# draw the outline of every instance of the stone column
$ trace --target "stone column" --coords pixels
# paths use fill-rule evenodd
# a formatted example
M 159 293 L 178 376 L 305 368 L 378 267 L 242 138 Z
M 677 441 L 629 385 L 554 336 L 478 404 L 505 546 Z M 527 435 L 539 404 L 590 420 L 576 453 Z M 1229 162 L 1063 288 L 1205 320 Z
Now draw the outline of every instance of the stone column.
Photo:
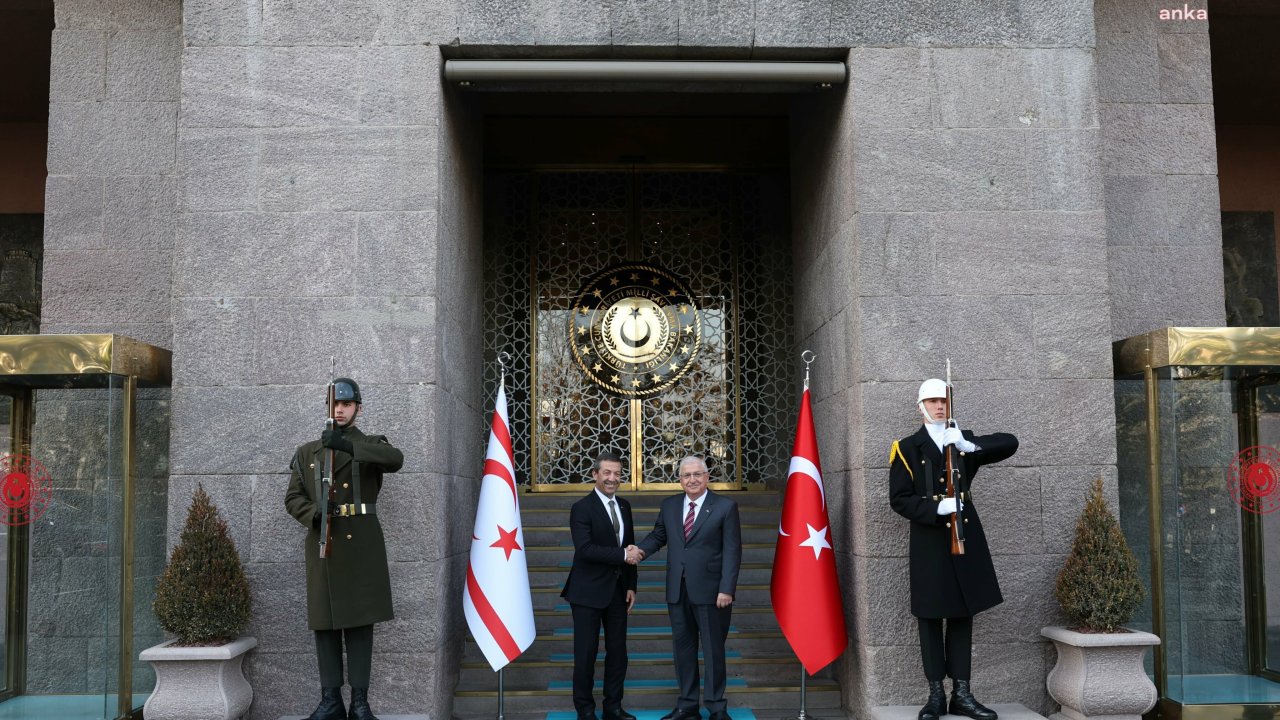
M 1097 28 L 1097 86 L 1103 133 L 1107 244 L 1112 303 L 1112 335 L 1115 340 L 1170 325 L 1224 325 L 1225 319 L 1220 213 L 1208 28 L 1207 20 L 1159 20 L 1159 10 L 1174 3 L 1098 0 L 1094 8 Z
M 181 4 L 179 0 L 92 2 L 56 1 L 52 41 L 42 325 L 42 332 L 117 332 L 169 348 L 172 342 L 170 307 L 176 177 L 175 146 L 178 101 Z
M 440 89 L 440 43 L 457 35 L 453 16 L 427 3 L 270 0 L 190 0 L 185 7 L 179 159 L 182 178 L 175 281 L 174 498 L 182 498 L 198 479 L 228 512 L 248 560 L 255 605 L 252 629 L 261 643 L 245 665 L 256 692 L 253 719 L 310 711 L 318 699 L 318 675 L 304 606 L 303 528 L 282 510 L 292 447 L 320 434 L 329 362 L 361 383 L 365 399 L 361 428 L 387 435 L 407 456 L 403 470 L 386 478 L 379 504 L 391 565 L 395 620 L 376 627 L 371 702 L 378 713 L 448 715 L 461 644 L 460 601 L 476 488 L 483 451 L 479 365 L 479 146 L 471 118 Z

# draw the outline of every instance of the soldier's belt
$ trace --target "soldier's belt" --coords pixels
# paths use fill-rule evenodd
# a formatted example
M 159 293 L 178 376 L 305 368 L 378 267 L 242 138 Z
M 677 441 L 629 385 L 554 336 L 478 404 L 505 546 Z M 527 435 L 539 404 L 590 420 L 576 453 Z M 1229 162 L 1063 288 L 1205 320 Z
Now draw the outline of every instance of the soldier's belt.
M 375 515 L 375 503 L 367 503 L 355 504 L 349 503 L 334 506 L 329 514 L 333 517 L 350 517 L 358 515 Z
M 942 494 L 931 495 L 924 499 L 930 499 L 936 502 L 939 502 L 949 496 Z M 961 492 L 959 496 L 961 500 L 968 501 L 969 499 L 968 493 Z

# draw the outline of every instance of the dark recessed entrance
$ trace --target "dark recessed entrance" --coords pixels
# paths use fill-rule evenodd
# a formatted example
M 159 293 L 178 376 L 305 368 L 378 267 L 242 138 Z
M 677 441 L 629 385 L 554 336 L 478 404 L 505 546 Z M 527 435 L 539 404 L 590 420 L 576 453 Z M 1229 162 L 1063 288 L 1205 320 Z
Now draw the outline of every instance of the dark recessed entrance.
M 497 390 L 497 352 L 511 353 L 507 389 L 518 471 L 534 490 L 579 490 L 592 454 L 608 447 L 627 457 L 632 489 L 674 489 L 674 464 L 690 453 L 707 457 L 718 489 L 743 489 L 785 476 L 793 411 L 790 255 L 786 117 L 778 113 L 674 115 L 673 98 L 628 96 L 613 103 L 646 105 L 650 115 L 600 114 L 602 107 L 583 115 L 489 115 L 485 125 L 485 308 L 486 396 Z

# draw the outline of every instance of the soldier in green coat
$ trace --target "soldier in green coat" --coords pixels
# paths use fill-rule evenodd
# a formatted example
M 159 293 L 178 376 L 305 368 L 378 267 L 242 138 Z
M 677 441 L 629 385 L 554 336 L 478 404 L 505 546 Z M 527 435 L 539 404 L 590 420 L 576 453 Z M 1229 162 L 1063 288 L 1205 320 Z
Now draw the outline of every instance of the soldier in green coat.
M 315 633 L 323 700 L 308 720 L 376 720 L 368 704 L 374 623 L 391 620 L 393 615 L 385 541 L 377 515 L 377 502 L 384 474 L 397 472 L 403 464 L 403 454 L 380 435 L 367 435 L 354 425 L 362 403 L 359 386 L 349 378 L 334 380 L 334 430 L 324 430 L 321 438 L 298 446 L 291 463 L 292 478 L 284 500 L 287 511 L 307 529 L 306 550 L 308 624 Z M 317 501 L 326 448 L 335 450 L 333 477 L 335 493 L 330 509 L 331 537 L 326 559 L 319 556 L 320 505 Z M 342 700 L 344 643 L 347 657 L 347 676 L 351 690 L 351 707 L 349 716 Z

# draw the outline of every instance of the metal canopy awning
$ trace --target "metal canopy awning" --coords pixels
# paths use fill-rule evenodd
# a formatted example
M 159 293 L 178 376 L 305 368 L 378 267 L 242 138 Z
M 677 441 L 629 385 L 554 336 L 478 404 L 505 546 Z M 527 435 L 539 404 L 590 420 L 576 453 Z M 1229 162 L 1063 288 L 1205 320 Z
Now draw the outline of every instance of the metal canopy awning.
M 837 61 L 659 61 L 637 60 L 449 60 L 445 62 L 444 74 L 446 81 L 462 83 L 495 82 L 551 82 L 724 83 L 806 84 L 822 87 L 845 83 L 847 73 L 845 63 Z
M 122 335 L 110 334 L 41 334 L 0 336 L 0 385 L 53 388 L 66 387 L 106 387 L 111 375 L 134 377 L 141 386 L 169 386 L 171 382 L 172 355 L 170 351 Z

